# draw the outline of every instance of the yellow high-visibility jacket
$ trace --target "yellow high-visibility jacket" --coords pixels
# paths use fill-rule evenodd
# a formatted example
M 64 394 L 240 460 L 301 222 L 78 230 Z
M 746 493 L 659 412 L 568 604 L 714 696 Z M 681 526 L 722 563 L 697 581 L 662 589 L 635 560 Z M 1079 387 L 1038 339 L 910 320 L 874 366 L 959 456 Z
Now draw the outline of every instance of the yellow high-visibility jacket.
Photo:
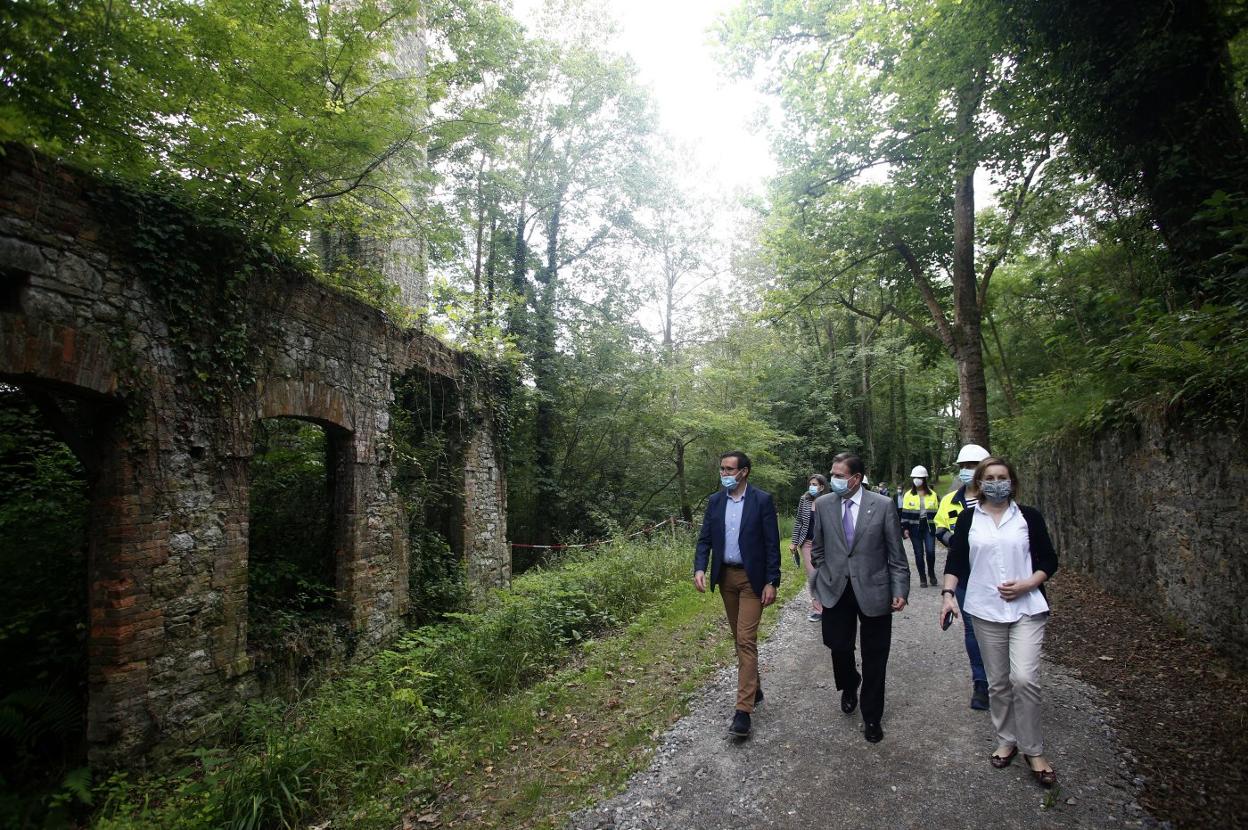
M 929 491 L 926 495 L 921 495 L 913 489 L 908 489 L 903 494 L 902 504 L 900 514 L 900 520 L 903 526 L 918 525 L 921 521 L 920 517 L 921 511 L 925 509 L 928 523 L 933 522 L 938 509 L 939 499 L 937 495 Z
M 953 529 L 959 514 L 965 507 L 975 504 L 976 500 L 968 500 L 965 494 L 965 486 L 963 485 L 947 494 L 941 501 L 936 513 L 935 522 L 935 534 L 937 539 L 947 546 L 952 537 Z

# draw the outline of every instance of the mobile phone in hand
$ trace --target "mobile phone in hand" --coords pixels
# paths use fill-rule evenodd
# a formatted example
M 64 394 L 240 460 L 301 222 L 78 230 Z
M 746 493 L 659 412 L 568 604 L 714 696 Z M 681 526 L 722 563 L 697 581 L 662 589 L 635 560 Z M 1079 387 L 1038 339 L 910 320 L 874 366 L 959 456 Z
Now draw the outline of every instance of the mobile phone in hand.
M 945 613 L 941 621 L 941 626 L 942 630 L 947 630 L 950 626 L 952 624 L 953 614 L 952 610 Z

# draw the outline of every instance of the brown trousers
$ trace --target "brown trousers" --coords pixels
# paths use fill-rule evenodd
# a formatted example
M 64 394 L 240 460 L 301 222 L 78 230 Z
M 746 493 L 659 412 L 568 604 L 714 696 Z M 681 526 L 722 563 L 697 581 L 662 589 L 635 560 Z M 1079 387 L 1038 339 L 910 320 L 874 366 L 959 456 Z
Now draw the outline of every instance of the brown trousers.
M 760 685 L 758 666 L 757 633 L 762 613 L 761 598 L 754 592 L 744 568 L 723 567 L 719 587 L 724 604 L 726 615 L 734 638 L 738 665 L 738 685 L 736 710 L 748 713 L 753 713 L 755 697 Z

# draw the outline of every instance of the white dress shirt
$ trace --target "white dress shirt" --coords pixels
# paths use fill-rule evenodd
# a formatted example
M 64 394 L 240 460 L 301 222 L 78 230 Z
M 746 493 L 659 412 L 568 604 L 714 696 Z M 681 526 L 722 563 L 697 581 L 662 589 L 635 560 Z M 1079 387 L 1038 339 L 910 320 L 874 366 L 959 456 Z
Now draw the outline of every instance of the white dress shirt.
M 743 560 L 739 544 L 739 535 L 743 513 L 743 501 L 748 488 L 748 484 L 742 490 L 739 496 L 734 497 L 730 490 L 727 494 L 724 519 L 725 523 L 725 547 L 723 560 L 726 564 L 743 565 Z
M 996 587 L 1005 582 L 1029 579 L 1034 572 L 1031 559 L 1028 526 L 1016 503 L 1011 500 L 998 527 L 991 516 L 978 503 L 973 509 L 974 513 L 969 535 L 970 572 L 963 610 L 977 618 L 1002 623 L 1015 623 L 1024 615 L 1035 615 L 1047 612 L 1050 607 L 1037 587 L 1009 603 L 1000 596 Z

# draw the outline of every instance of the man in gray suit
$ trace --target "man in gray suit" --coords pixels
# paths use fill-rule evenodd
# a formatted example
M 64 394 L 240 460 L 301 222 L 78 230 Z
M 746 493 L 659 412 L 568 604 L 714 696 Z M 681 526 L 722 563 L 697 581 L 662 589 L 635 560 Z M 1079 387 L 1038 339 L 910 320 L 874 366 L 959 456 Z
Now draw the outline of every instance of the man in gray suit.
M 831 650 L 836 688 L 842 692 L 841 709 L 851 715 L 859 703 L 858 690 L 861 681 L 864 736 L 869 743 L 881 741 L 886 667 L 891 644 L 891 613 L 903 610 L 908 600 L 910 579 L 897 508 L 891 499 L 863 488 L 864 466 L 858 455 L 843 452 L 833 460 L 830 483 L 833 492 L 818 498 L 814 504 L 812 562 L 816 571 L 810 582 L 811 592 L 823 607 L 822 626 L 823 642 Z M 856 627 L 861 621 L 862 675 L 855 668 Z

